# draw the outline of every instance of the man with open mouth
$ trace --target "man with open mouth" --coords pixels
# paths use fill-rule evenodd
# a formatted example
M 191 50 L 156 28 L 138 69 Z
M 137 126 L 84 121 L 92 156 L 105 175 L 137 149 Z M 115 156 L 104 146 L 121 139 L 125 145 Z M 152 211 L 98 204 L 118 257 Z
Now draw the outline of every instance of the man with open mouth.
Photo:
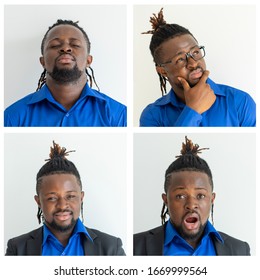
M 237 239 L 215 229 L 213 225 L 213 207 L 216 194 L 213 190 L 213 181 L 211 171 L 206 161 L 197 155 L 202 149 L 186 137 L 185 142 L 182 146 L 181 154 L 168 168 L 165 173 L 164 192 L 162 195 L 163 203 L 163 207 L 161 212 L 162 226 L 143 232 L 134 235 L 134 255 L 153 255 L 176 256 L 205 256 L 228 255 L 250 255 L 250 248 L 248 243 Z M 208 220 L 211 213 L 212 223 Z M 167 215 L 169 215 L 169 219 L 167 221 Z

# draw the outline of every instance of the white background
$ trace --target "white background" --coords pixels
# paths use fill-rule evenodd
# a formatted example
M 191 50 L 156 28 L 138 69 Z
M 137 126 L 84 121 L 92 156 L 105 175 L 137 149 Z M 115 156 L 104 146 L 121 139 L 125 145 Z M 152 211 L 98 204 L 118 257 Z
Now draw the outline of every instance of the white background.
M 112 96 L 116 85 L 126 78 L 127 82 L 122 82 L 123 91 L 127 85 L 128 123 L 128 128 L 101 128 L 55 129 L 4 128 L 2 114 L 0 114 L 0 175 L 1 180 L 0 189 L 0 223 L 0 256 L 1 266 L 0 277 L 4 279 L 32 279 L 36 277 L 40 280 L 73 279 L 118 279 L 122 280 L 171 279 L 196 279 L 211 280 L 243 278 L 253 280 L 258 279 L 259 255 L 259 203 L 256 203 L 256 217 L 255 232 L 256 240 L 256 256 L 246 257 L 200 257 L 196 258 L 188 257 L 135 257 L 131 256 L 132 248 L 132 235 L 134 231 L 133 206 L 133 140 L 135 133 L 175 133 L 179 132 L 186 135 L 203 133 L 210 134 L 227 133 L 227 139 L 229 134 L 237 133 L 240 139 L 241 134 L 251 132 L 256 135 L 256 143 L 259 144 L 258 128 L 163 128 L 143 128 L 133 127 L 131 123 L 133 116 L 132 112 L 134 107 L 136 124 L 142 108 L 160 96 L 160 88 L 149 51 L 149 35 L 143 35 L 139 33 L 151 29 L 149 18 L 153 12 L 158 12 L 158 8 L 154 9 L 149 6 L 155 4 L 159 9 L 164 6 L 175 3 L 189 10 L 190 5 L 194 5 L 194 1 L 152 0 L 148 1 L 132 0 L 116 0 L 112 1 L 102 0 L 76 0 L 72 2 L 64 0 L 54 0 L 37 1 L 38 4 L 51 6 L 47 11 L 38 13 L 21 38 L 20 33 L 25 31 L 19 28 L 20 24 L 27 20 L 25 16 L 14 18 L 10 24 L 16 24 L 12 34 L 13 41 L 25 42 L 26 46 L 22 48 L 23 57 L 29 57 L 31 52 L 36 52 L 34 57 L 20 65 L 18 60 L 10 59 L 16 63 L 8 73 L 4 62 L 8 59 L 4 54 L 4 4 L 12 4 L 16 5 L 35 4 L 35 0 L 3 0 L 0 5 L 0 33 L 2 38 L 0 45 L 1 60 L 0 77 L 1 92 L 0 104 L 2 111 L 7 104 L 6 94 L 7 79 L 18 85 L 16 91 L 7 94 L 16 101 L 16 94 L 24 95 L 35 89 L 42 69 L 38 61 L 40 54 L 40 42 L 48 26 L 57 20 L 55 16 L 45 22 L 55 5 L 60 4 L 59 9 L 67 8 L 66 4 L 73 4 L 72 8 L 78 5 L 94 4 L 99 6 L 98 12 L 93 16 L 100 19 L 91 23 L 99 29 L 93 34 L 91 29 L 87 30 L 88 25 L 83 24 L 90 37 L 94 59 L 93 65 L 98 83 L 102 91 Z M 127 210 L 126 222 L 127 226 L 127 257 L 45 257 L 5 257 L 4 228 L 4 218 L 6 214 L 4 208 L 4 160 L 6 160 L 4 146 L 4 136 L 14 132 L 17 136 L 17 143 L 12 149 L 19 159 L 19 140 L 28 132 L 32 134 L 51 133 L 77 133 L 81 134 L 96 133 L 107 134 L 121 132 L 126 134 L 127 142 L 127 201 L 125 206 Z M 206 61 L 212 77 L 216 82 L 226 82 L 231 85 L 237 86 L 246 81 L 241 88 L 249 92 L 255 98 L 257 105 L 257 90 L 259 86 L 259 79 L 255 80 L 259 70 L 255 69 L 255 65 L 259 65 L 259 54 L 255 55 L 240 47 L 245 42 L 250 42 L 249 48 L 259 49 L 258 41 L 252 43 L 251 38 L 256 34 L 259 39 L 259 7 L 255 0 L 206 0 L 196 2 L 195 11 L 188 26 L 200 42 L 205 44 L 207 52 Z M 118 28 L 127 24 L 127 32 L 122 34 L 121 46 L 125 46 L 125 35 L 127 43 L 126 49 L 119 47 L 116 52 L 115 60 L 119 51 L 126 51 L 127 68 L 126 72 L 119 70 L 113 72 L 113 82 L 111 91 L 104 88 L 111 85 L 112 81 L 106 82 L 101 81 L 104 77 L 99 71 L 105 71 L 105 76 L 109 75 L 108 66 L 102 64 L 102 68 L 96 66 L 97 60 L 102 55 L 108 43 L 98 43 L 109 34 L 117 41 L 109 41 L 115 48 L 121 37 L 118 33 Z M 227 6 L 246 5 L 251 3 L 256 5 L 258 33 L 255 25 L 246 33 L 240 33 L 230 40 L 219 41 L 220 36 L 227 34 L 225 30 L 234 23 L 230 18 L 235 14 Z M 115 268 L 137 268 L 140 272 L 138 276 L 116 276 L 112 277 L 100 276 L 84 276 L 58 277 L 53 275 L 53 270 L 59 266 L 66 268 L 76 267 L 81 268 L 106 268 L 110 265 Z M 206 266 L 208 271 L 207 276 L 147 276 L 147 270 L 150 266 L 154 267 L 177 266 Z M 248 60 L 238 61 L 233 58 L 231 63 L 226 63 L 223 67 L 224 59 L 215 59 L 215 46 L 218 42 L 223 47 L 227 44 L 232 44 L 232 50 L 239 50 L 250 57 Z M 126 6 L 126 14 L 122 10 L 123 18 L 111 17 L 111 23 L 115 22 L 116 29 L 106 30 L 107 22 L 99 18 L 99 10 L 106 4 L 113 7 L 111 14 L 116 4 Z M 200 13 L 199 9 L 211 8 L 212 3 L 228 10 L 226 23 L 223 27 L 221 23 L 225 18 L 213 11 L 209 17 L 207 13 Z M 243 12 L 241 17 L 229 34 L 230 37 L 256 18 L 254 13 L 249 19 Z M 148 63 L 141 73 L 139 84 L 146 87 L 151 83 L 155 83 L 152 91 L 147 90 L 141 91 L 137 85 L 136 72 L 143 61 Z M 134 18 L 136 6 L 148 4 L 142 17 L 143 23 L 137 29 Z M 255 201 L 260 198 L 259 185 L 259 149 L 256 145 L 256 192 Z M 132 52 L 137 36 L 141 39 L 140 50 L 141 60 L 138 68 L 135 63 L 137 54 Z M 218 216 L 220 196 L 223 192 L 218 191 L 219 186 L 215 180 L 217 194 L 215 212 L 215 224 L 219 226 L 220 219 Z M 175 20 L 177 16 L 183 20 L 189 20 L 188 13 L 184 11 L 184 15 L 177 14 L 173 17 L 165 9 L 165 18 Z M 77 163 L 76 156 L 79 152 L 79 148 L 71 140 L 66 147 L 78 150 L 69 158 Z M 198 33 L 198 24 L 207 30 L 213 30 L 214 26 L 221 26 L 209 34 Z M 242 229 L 248 221 L 241 221 L 237 216 L 233 216 L 232 226 L 234 220 L 239 222 Z M 146 95 L 143 106 L 136 104 L 139 93 L 141 98 Z M 46 158 L 46 144 L 41 150 L 43 156 L 39 157 L 39 162 Z M 81 7 L 73 12 L 76 21 L 81 13 Z M 92 14 L 85 11 L 84 18 L 80 18 L 81 24 Z M 211 150 L 203 152 L 203 156 L 209 156 L 214 151 L 211 145 Z M 19 49 L 19 45 L 15 45 L 12 55 L 17 58 L 16 53 Z M 237 73 L 237 79 L 230 81 L 232 73 Z M 163 170 L 173 158 L 166 159 Z M 253 194 L 244 192 L 245 199 Z M 211 18 L 215 19 L 214 24 L 208 25 Z M 143 212 L 147 199 L 143 197 Z M 228 208 L 225 214 L 232 213 L 233 209 Z M 35 150 L 26 155 L 34 157 Z M 146 74 L 150 70 L 150 75 L 147 83 Z M 214 163 L 210 162 L 212 170 L 215 171 Z M 251 225 L 255 220 L 248 217 Z M 24 77 L 19 85 L 16 81 L 21 81 L 20 76 Z M 50 136 L 47 146 L 53 140 Z M 13 177 L 19 171 L 13 170 Z M 37 223 L 37 219 L 33 216 L 33 222 Z M 198 141 L 199 145 L 204 146 L 202 141 Z M 114 63 L 120 66 L 120 60 Z M 124 99 L 125 93 L 119 93 Z M 232 233 L 226 227 L 225 232 Z M 33 46 L 26 44 L 29 40 Z M 28 18 L 35 16 L 26 14 Z M 126 75 L 119 79 L 118 75 Z M 248 83 L 248 75 L 252 76 Z M 249 147 L 241 147 L 243 151 Z M 85 212 L 85 220 L 89 213 Z M 179 149 L 179 142 L 175 149 Z M 86 189 L 86 203 L 88 197 Z M 32 208 L 32 215 L 36 214 Z M 112 227 L 117 220 L 113 220 Z M 38 26 L 35 35 L 35 26 Z M 255 230 L 250 227 L 248 231 Z M 32 40 L 33 33 L 36 37 Z M 96 38 L 96 32 L 100 32 Z M 176 153 L 174 148 L 172 155 Z M 213 177 L 217 179 L 215 172 Z M 19 219 L 27 218 L 19 216 Z M 62 142 L 63 146 L 68 143 Z M 209 146 L 210 142 L 204 145 Z M 253 90 L 247 88 L 251 86 Z
M 85 6 L 69 5 L 10 5 L 5 7 L 4 16 L 4 34 L 5 60 L 4 64 L 5 82 L 5 107 L 27 95 L 35 91 L 41 74 L 43 69 L 39 61 L 41 54 L 40 48 L 42 40 L 49 27 L 53 25 L 58 19 L 66 19 L 74 21 L 79 21 L 78 25 L 84 29 L 88 36 L 91 44 L 91 48 L 90 53 L 93 57 L 93 62 L 91 66 L 94 71 L 96 81 L 100 89 L 100 91 L 122 103 L 126 104 L 126 29 L 126 6 L 120 5 Z
M 163 133 L 147 134 L 136 134 L 134 137 L 134 233 L 145 231 L 161 225 L 161 220 L 160 216 L 163 203 L 161 196 L 164 191 L 164 178 L 166 170 L 172 162 L 176 160 L 175 156 L 179 156 L 182 145 L 185 140 L 185 135 L 201 148 L 209 148 L 209 150 L 204 150 L 200 155 L 208 164 L 211 170 L 213 177 L 214 190 L 216 197 L 214 204 L 214 225 L 216 229 L 237 238 L 249 242 L 251 249 L 251 254 L 255 256 L 256 246 L 255 226 L 256 220 L 256 209 L 255 205 L 256 189 L 256 184 L 255 179 L 256 175 L 255 164 L 256 166 L 255 149 L 255 134 L 241 133 L 213 133 L 207 134 L 181 133 L 167 134 Z
M 169 6 L 161 4 L 159 5 L 138 5 L 134 7 L 134 31 L 133 35 L 134 39 L 134 125 L 139 127 L 139 120 L 141 112 L 148 104 L 152 103 L 162 96 L 160 88 L 159 78 L 153 60 L 149 47 L 152 34 L 140 34 L 152 29 L 151 24 L 149 20 L 153 13 L 157 14 L 163 6 L 164 19 L 168 23 L 176 23 L 185 27 L 189 30 L 198 41 L 200 45 L 205 46 L 206 55 L 205 60 L 207 68 L 210 72 L 210 78 L 217 83 L 232 86 L 247 92 L 254 98 L 256 97 L 256 77 L 255 73 L 256 65 L 255 61 L 256 55 L 256 7 L 251 5 L 171 5 Z M 170 89 L 168 82 L 167 93 Z

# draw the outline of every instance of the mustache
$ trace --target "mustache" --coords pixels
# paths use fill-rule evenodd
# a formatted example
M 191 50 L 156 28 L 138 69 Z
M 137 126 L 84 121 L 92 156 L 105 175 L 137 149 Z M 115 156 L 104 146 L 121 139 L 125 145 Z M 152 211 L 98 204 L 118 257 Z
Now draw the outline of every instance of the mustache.
M 73 211 L 69 210 L 59 210 L 55 212 L 54 211 L 53 215 L 57 215 L 66 213 L 73 214 Z
M 76 61 L 76 59 L 72 54 L 66 52 L 62 53 L 55 59 L 55 63 L 56 62 L 62 57 L 65 56 L 69 56 L 74 60 L 72 61 Z
M 186 211 L 182 218 L 184 220 L 188 215 L 195 214 L 199 217 L 199 220 L 201 218 L 199 213 L 197 212 L 199 211 L 193 210 L 189 210 L 191 211 Z

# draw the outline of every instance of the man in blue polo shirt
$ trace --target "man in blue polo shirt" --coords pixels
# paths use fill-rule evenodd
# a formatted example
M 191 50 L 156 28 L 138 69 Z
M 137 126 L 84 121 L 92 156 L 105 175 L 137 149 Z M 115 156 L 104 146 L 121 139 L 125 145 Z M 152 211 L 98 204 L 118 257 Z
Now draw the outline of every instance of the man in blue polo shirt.
M 92 57 L 90 54 L 90 41 L 85 31 L 77 23 L 70 20 L 59 20 L 49 28 L 42 41 L 41 48 L 42 57 L 40 57 L 40 61 L 44 69 L 39 81 L 37 91 L 27 96 L 16 102 L 7 108 L 4 113 L 4 126 L 36 126 L 40 127 L 45 126 L 91 126 L 121 127 L 126 126 L 126 106 L 118 102 L 104 94 L 91 88 L 93 81 L 96 85 L 93 69 L 90 66 L 92 62 Z
M 163 96 L 153 103 L 148 105 L 143 111 L 140 118 L 140 126 L 167 127 L 173 126 L 184 127 L 191 126 L 189 127 L 241 126 L 251 127 L 256 125 L 256 106 L 254 101 L 250 95 L 240 90 L 224 85 L 214 83 L 209 77 L 209 72 L 206 68 L 204 59 L 205 53 L 205 47 L 200 45 L 188 29 L 176 24 L 167 24 L 163 17 L 162 8 L 156 18 L 155 14 L 151 19 L 153 30 L 145 33 L 153 34 L 150 44 L 150 49 L 156 66 L 156 70 L 159 76 L 161 89 Z M 167 81 L 171 84 L 171 90 L 166 95 L 166 85 Z
M 37 216 L 39 223 L 43 222 L 43 226 L 17 237 L 10 239 L 7 245 L 6 255 L 18 255 L 22 256 L 29 255 L 56 256 L 73 256 L 96 255 L 125 255 L 122 245 L 121 239 L 97 230 L 85 227 L 79 217 L 81 212 L 83 221 L 83 203 L 84 193 L 82 190 L 82 184 L 79 172 L 73 162 L 69 161 L 66 157 L 68 153 L 65 148 L 62 148 L 54 142 L 51 148 L 50 157 L 37 173 L 36 180 L 36 191 L 35 200 L 38 206 L 38 211 Z
M 186 137 L 186 141 L 182 146 L 181 154 L 168 168 L 165 173 L 164 192 L 162 195 L 163 203 L 163 207 L 161 212 L 162 226 L 143 232 L 134 235 L 134 255 L 194 256 L 239 255 L 250 255 L 250 248 L 247 242 L 242 241 L 216 230 L 209 220 L 210 212 L 213 222 L 213 208 L 215 197 L 213 190 L 213 181 L 211 171 L 206 161 L 197 155 L 202 149 Z M 169 220 L 165 219 L 169 214 Z

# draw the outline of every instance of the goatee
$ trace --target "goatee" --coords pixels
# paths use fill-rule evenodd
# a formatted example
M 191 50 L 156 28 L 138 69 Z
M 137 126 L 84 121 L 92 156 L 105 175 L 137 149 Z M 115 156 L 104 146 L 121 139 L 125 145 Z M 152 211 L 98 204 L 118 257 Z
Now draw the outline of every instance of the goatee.
M 77 82 L 83 73 L 83 71 L 80 71 L 76 64 L 72 69 L 60 69 L 56 66 L 54 66 L 53 71 L 48 73 L 57 83 L 62 84 L 74 83 Z

